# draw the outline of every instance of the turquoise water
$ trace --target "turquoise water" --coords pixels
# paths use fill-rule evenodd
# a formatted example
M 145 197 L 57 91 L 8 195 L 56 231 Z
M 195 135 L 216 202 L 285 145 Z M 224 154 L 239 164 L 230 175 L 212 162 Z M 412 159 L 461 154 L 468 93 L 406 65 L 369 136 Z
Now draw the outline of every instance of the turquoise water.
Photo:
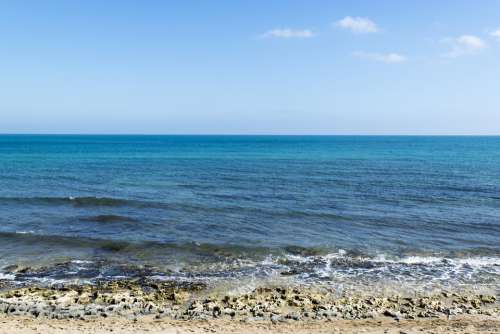
M 307 280 L 334 280 L 354 273 L 368 279 L 371 274 L 415 281 L 433 278 L 471 284 L 498 284 L 500 273 L 500 137 L 330 136 L 69 136 L 1 135 L 0 143 L 0 268 L 16 264 L 43 267 L 26 275 L 11 273 L 6 268 L 1 275 L 10 279 L 25 280 L 40 276 L 64 279 L 146 275 L 208 279 L 275 275 Z

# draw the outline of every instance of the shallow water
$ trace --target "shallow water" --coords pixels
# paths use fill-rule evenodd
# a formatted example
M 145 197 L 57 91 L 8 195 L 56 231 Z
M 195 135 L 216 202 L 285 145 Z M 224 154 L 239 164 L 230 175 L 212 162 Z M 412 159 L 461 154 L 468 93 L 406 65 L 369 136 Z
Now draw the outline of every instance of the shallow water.
M 449 285 L 500 286 L 500 137 L 322 136 L 3 136 L 0 141 L 0 268 L 16 264 L 33 268 L 22 273 L 6 267 L 0 277 L 18 280 L 54 280 L 146 276 L 204 280 L 264 278 L 277 277 L 309 283 L 386 282 L 421 285 L 437 284 Z

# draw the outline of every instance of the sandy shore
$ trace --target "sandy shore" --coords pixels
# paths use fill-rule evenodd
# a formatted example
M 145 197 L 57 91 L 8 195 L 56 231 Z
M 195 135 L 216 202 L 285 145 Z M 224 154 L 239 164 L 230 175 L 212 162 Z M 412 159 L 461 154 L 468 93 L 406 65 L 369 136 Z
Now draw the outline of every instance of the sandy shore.
M 88 285 L 75 285 L 4 287 L 0 293 L 0 333 L 167 333 L 363 333 L 500 333 L 500 308 L 497 296 L 473 293 L 459 293 L 443 291 L 429 295 L 373 295 L 359 294 L 339 295 L 333 290 L 304 287 L 265 286 L 246 293 L 230 293 L 226 291 L 214 291 L 201 284 L 143 280 L 121 280 Z
M 316 333 L 395 333 L 399 334 L 408 333 L 500 333 L 500 319 L 496 319 L 474 316 L 464 316 L 453 319 L 432 319 L 410 320 L 344 320 L 322 321 L 292 321 L 275 324 L 264 321 L 243 322 L 226 320 L 192 321 L 176 321 L 146 317 L 136 321 L 113 317 L 104 319 L 78 320 L 70 319 L 58 320 L 42 318 L 35 319 L 24 317 L 0 316 L 0 333 L 10 334 L 47 333 L 121 333 L 128 334 L 149 333 L 153 334 L 214 333 L 229 333 L 233 334 L 242 333 L 293 333 L 297 334 Z

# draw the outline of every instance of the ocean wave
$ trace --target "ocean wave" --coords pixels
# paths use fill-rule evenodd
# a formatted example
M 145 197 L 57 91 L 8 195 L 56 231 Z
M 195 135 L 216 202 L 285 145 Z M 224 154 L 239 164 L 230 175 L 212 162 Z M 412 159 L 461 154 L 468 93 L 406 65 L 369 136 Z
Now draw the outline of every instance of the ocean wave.
M 67 197 L 0 197 L 0 204 L 12 204 L 10 203 L 18 204 L 41 205 L 69 205 L 82 207 L 91 206 L 124 206 L 128 204 L 136 202 L 124 199 L 113 198 L 103 197 L 95 197 L 91 196 L 85 197 L 74 197 L 71 196 Z
M 2 277 L 20 282 L 34 281 L 39 282 L 57 282 L 79 281 L 94 282 L 102 280 L 129 279 L 141 278 L 179 281 L 202 282 L 209 284 L 255 280 L 292 282 L 302 284 L 326 285 L 338 288 L 347 286 L 363 288 L 398 285 L 409 288 L 422 289 L 469 287 L 499 288 L 500 269 L 497 258 L 487 260 L 474 258 L 454 260 L 435 258 L 402 258 L 398 260 L 382 261 L 378 259 L 363 259 L 350 257 L 345 253 L 340 251 L 323 256 L 277 255 L 268 255 L 259 261 L 234 259 L 211 261 L 206 258 L 192 263 L 184 263 L 179 258 L 175 267 L 161 267 L 130 262 L 126 263 L 103 259 L 83 260 L 79 259 L 37 268 L 33 267 L 18 273 L 4 273 Z
M 6 273 L 1 273 L 0 271 L 0 280 L 15 280 L 16 276 L 14 274 Z
M 423 286 L 437 285 L 444 286 L 486 285 L 500 287 L 500 256 L 460 257 L 419 255 L 397 257 L 387 255 L 365 256 L 350 256 L 347 251 L 341 251 L 321 256 L 305 256 L 289 254 L 282 258 L 265 259 L 265 264 L 276 263 L 282 265 L 282 274 L 295 277 L 296 279 L 310 282 L 325 281 L 340 283 L 341 282 L 362 282 L 369 284 L 376 281 L 381 282 L 397 282 L 406 284 L 413 283 Z
M 76 236 L 55 235 L 34 233 L 23 231 L 19 231 L 15 232 L 0 232 L 0 241 L 4 244 L 11 243 L 17 245 L 29 245 L 34 246 L 34 245 L 50 247 L 59 247 L 62 249 L 69 247 L 76 248 L 84 248 L 99 249 L 113 251 L 120 251 L 130 246 L 139 244 L 129 241 L 107 239 L 101 239 Z
M 159 198 L 150 200 L 136 199 L 129 199 L 110 197 L 84 196 L 79 197 L 69 196 L 67 197 L 0 197 L 0 205 L 23 205 L 46 206 L 69 206 L 79 208 L 108 207 L 125 207 L 141 209 L 158 209 L 185 213 L 190 214 L 225 214 L 236 213 L 240 215 L 270 217 L 274 219 L 301 219 L 306 220 L 319 219 L 327 221 L 351 221 L 355 218 L 351 216 L 325 210 L 297 209 L 288 209 L 266 208 L 254 206 L 250 206 L 239 203 L 238 196 L 227 197 L 233 199 L 230 201 L 224 201 L 224 204 L 218 205 L 202 202 L 187 202 L 179 201 L 173 202 L 163 201 Z M 106 215 L 101 217 L 97 216 L 99 220 L 106 219 Z
M 398 256 L 398 255 L 364 251 L 356 249 L 345 250 L 338 248 L 334 250 L 330 247 L 307 247 L 295 245 L 270 247 L 244 244 L 227 244 L 188 242 L 175 242 L 155 240 L 129 240 L 109 238 L 97 238 L 75 235 L 65 235 L 37 233 L 33 231 L 22 230 L 14 232 L 0 230 L 0 243 L 10 242 L 15 244 L 26 243 L 31 245 L 38 244 L 52 246 L 101 248 L 118 251 L 123 250 L 138 251 L 147 250 L 153 252 L 177 251 L 196 254 L 213 255 L 214 257 L 249 258 L 254 260 L 263 259 L 267 256 L 273 258 L 277 261 L 314 262 L 323 262 L 330 261 L 359 263 L 421 265 L 449 264 L 477 266 L 500 266 L 500 255 L 497 250 L 484 248 L 463 250 L 458 254 L 451 252 L 447 254 L 417 254 Z M 118 221 L 136 221 L 129 217 L 114 215 L 101 215 L 80 218 L 82 219 L 107 222 Z
M 465 257 L 461 258 L 457 257 L 454 258 L 450 257 L 428 256 L 411 256 L 403 257 L 399 259 L 388 259 L 385 255 L 380 255 L 371 260 L 375 262 L 388 263 L 415 264 L 429 265 L 443 263 L 448 263 L 460 265 L 467 265 L 476 267 L 493 266 L 500 266 L 500 257 Z
M 312 262 L 318 262 L 339 261 L 339 260 L 355 262 L 364 262 L 382 266 L 387 264 L 412 265 L 426 265 L 430 266 L 437 265 L 447 265 L 479 267 L 500 267 L 500 256 L 472 256 L 468 255 L 458 256 L 452 256 L 451 254 L 447 256 L 418 255 L 402 256 L 398 256 L 382 254 L 369 255 L 364 253 L 354 254 L 340 248 L 337 252 L 329 253 L 325 255 L 314 255 L 304 256 L 300 254 L 289 253 L 284 257 L 290 260 L 303 263 Z
M 110 252 L 124 252 L 132 254 L 136 253 L 142 256 L 146 253 L 152 256 L 159 255 L 169 255 L 174 256 L 181 253 L 209 257 L 216 259 L 227 257 L 235 258 L 245 256 L 266 254 L 277 250 L 266 247 L 257 247 L 229 244 L 215 244 L 191 242 L 178 243 L 172 242 L 164 242 L 156 240 L 128 240 L 104 238 L 93 238 L 75 235 L 64 235 L 44 234 L 25 231 L 11 232 L 0 232 L 0 244 L 28 245 L 32 246 L 37 245 L 41 247 L 59 247 L 63 249 L 70 247 L 74 249 L 78 248 L 97 249 Z
M 226 244 L 174 243 L 154 241 L 131 241 L 87 238 L 75 236 L 43 235 L 31 233 L 0 232 L 0 244 L 14 250 L 16 246 L 23 250 L 36 245 L 37 249 L 49 249 L 53 252 L 82 249 L 91 256 L 71 259 L 65 264 L 57 264 L 17 275 L 16 279 L 30 280 L 36 277 L 99 279 L 110 279 L 120 277 L 140 277 L 161 276 L 177 279 L 216 281 L 218 280 L 279 277 L 296 281 L 309 283 L 326 282 L 333 285 L 346 283 L 367 284 L 371 282 L 402 282 L 419 284 L 464 285 L 500 285 L 500 256 L 492 250 L 489 254 L 475 255 L 477 251 L 464 252 L 459 255 L 453 254 L 420 254 L 400 255 L 362 252 L 358 250 L 331 249 L 318 247 L 303 247 L 299 246 L 271 247 L 246 246 Z

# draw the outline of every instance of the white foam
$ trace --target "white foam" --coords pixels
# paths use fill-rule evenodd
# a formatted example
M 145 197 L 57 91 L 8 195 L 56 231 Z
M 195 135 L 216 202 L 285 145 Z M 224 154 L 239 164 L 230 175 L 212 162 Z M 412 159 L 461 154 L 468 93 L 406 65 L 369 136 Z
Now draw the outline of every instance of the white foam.
M 500 266 L 500 258 L 494 257 L 477 257 L 475 258 L 453 259 L 452 261 L 462 264 L 466 264 L 467 265 L 480 267 L 489 266 Z
M 71 263 L 78 264 L 89 264 L 93 263 L 93 261 L 81 260 L 72 260 Z
M 389 259 L 384 255 L 378 255 L 374 260 L 373 258 L 373 262 L 393 263 L 414 264 L 430 264 L 437 263 L 445 261 L 445 258 L 441 257 L 427 256 L 412 256 L 406 257 L 399 259 Z
M 453 258 L 430 256 L 412 256 L 404 257 L 400 259 L 387 259 L 385 255 L 380 255 L 375 258 L 371 261 L 377 262 L 388 263 L 416 264 L 427 264 L 448 263 L 452 265 L 468 265 L 472 267 L 500 266 L 500 258 L 496 257 L 480 257 L 458 258 Z
M 15 279 L 15 275 L 14 274 L 10 274 L 0 273 L 0 280 L 13 280 Z
M 32 234 L 35 232 L 31 230 L 29 231 L 17 231 L 14 233 L 19 234 Z
M 276 262 L 273 257 L 272 255 L 267 255 L 261 263 L 262 265 L 267 266 L 275 265 L 276 263 Z
M 331 253 L 321 256 L 310 256 L 296 255 L 288 254 L 287 253 L 286 258 L 293 261 L 301 263 L 306 263 L 320 259 L 327 260 L 343 258 L 347 257 L 347 253 L 344 249 L 339 249 L 337 253 Z

